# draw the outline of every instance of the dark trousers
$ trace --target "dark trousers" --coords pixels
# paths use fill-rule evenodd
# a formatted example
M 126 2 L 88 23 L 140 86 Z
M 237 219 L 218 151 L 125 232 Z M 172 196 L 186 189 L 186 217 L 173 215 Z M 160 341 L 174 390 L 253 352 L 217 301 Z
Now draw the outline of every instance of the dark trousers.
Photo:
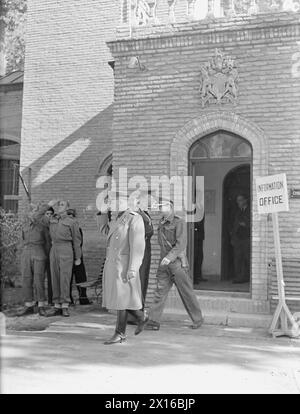
M 250 279 L 250 242 L 249 238 L 244 240 L 240 240 L 235 242 L 234 247 L 234 255 L 235 275 L 235 280 L 248 282 Z
M 196 280 L 202 278 L 202 267 L 204 255 L 203 254 L 203 246 L 204 242 L 203 237 L 198 233 L 200 232 L 194 232 L 194 281 L 198 281 Z
M 199 322 L 203 320 L 202 315 L 198 301 L 194 292 L 192 282 L 186 270 L 182 267 L 181 260 L 177 259 L 176 261 L 171 263 L 167 266 L 159 266 L 157 274 L 157 288 L 156 290 L 153 304 L 149 312 L 149 318 L 156 322 L 160 321 L 168 294 L 174 283 L 175 283 L 184 306 L 192 321 L 195 323 Z
M 131 317 L 138 322 L 145 320 L 144 319 L 144 312 L 141 310 L 118 310 L 117 312 L 116 333 L 117 333 L 122 336 L 125 336 L 127 324 L 127 320 L 128 316 L 132 316 Z
M 81 257 L 81 264 L 77 266 L 74 265 L 73 268 L 72 276 L 70 286 L 70 295 L 71 301 L 73 304 L 72 290 L 73 280 L 75 279 L 75 284 L 83 283 L 87 281 L 87 276 L 85 267 L 83 259 L 83 257 Z M 86 288 L 81 287 L 77 286 L 77 288 L 79 295 L 79 300 L 85 298 L 83 299 L 87 299 Z
M 48 304 L 52 304 L 53 298 L 52 282 L 51 277 L 50 261 L 49 257 L 46 263 L 46 270 L 47 284 L 47 288 Z
M 149 280 L 149 276 L 151 263 L 151 243 L 150 239 L 146 240 L 145 249 L 145 251 L 142 264 L 139 271 L 140 275 L 141 284 L 142 298 L 143 308 L 145 304 L 147 292 Z

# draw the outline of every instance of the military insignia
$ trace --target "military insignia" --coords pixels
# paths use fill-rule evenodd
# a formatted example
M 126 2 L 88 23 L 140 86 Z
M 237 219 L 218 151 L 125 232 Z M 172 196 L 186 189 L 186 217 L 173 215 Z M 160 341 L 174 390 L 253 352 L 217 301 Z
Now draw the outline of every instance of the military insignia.
M 201 77 L 200 92 L 203 108 L 207 104 L 212 103 L 221 104 L 224 102 L 235 103 L 238 93 L 238 87 L 237 83 L 238 79 L 238 73 L 235 61 L 231 58 L 224 55 L 219 49 L 215 49 L 215 56 L 201 67 Z

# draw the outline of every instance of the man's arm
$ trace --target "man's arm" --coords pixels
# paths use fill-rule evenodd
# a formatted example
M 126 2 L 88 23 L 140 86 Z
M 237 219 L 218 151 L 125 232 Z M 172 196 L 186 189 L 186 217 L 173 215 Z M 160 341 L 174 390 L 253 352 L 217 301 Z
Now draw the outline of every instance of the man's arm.
M 171 262 L 175 261 L 178 256 L 180 256 L 180 254 L 184 252 L 187 246 L 187 227 L 185 222 L 181 219 L 176 224 L 176 230 L 175 228 L 176 234 L 176 241 L 175 245 L 170 251 L 167 255 L 166 258 Z
M 129 231 L 130 258 L 129 263 L 128 269 L 128 273 L 132 273 L 134 277 L 138 272 L 142 263 L 144 255 L 145 245 L 145 229 L 143 220 L 140 215 L 136 215 L 132 220 Z
M 109 233 L 110 226 L 109 217 L 108 213 L 102 213 L 99 215 L 97 215 L 97 222 L 98 228 L 101 234 L 106 235 Z
M 75 260 L 80 260 L 82 255 L 81 242 L 81 236 L 79 228 L 79 224 L 75 221 L 74 220 L 71 226 L 70 225 L 72 235 L 73 247 L 74 248 Z

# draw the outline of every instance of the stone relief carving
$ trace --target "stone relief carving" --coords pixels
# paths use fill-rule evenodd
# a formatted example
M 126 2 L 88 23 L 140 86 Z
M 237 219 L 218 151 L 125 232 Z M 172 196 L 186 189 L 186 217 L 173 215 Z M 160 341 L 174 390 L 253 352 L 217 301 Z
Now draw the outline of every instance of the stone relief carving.
M 200 84 L 200 94 L 203 108 L 207 104 L 212 103 L 221 104 L 225 102 L 235 103 L 238 95 L 238 73 L 235 62 L 232 58 L 225 56 L 219 49 L 215 49 L 215 56 L 201 67 Z

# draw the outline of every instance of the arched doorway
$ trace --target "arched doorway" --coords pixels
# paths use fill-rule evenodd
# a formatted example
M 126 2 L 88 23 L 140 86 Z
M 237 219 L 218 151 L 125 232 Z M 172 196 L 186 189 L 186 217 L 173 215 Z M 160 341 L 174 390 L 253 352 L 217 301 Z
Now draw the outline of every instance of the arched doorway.
M 249 142 L 238 135 L 223 130 L 219 130 L 195 141 L 189 150 L 189 170 L 195 181 L 195 176 L 204 176 L 205 214 L 203 222 L 189 225 L 189 245 L 188 250 L 194 284 L 196 289 L 203 290 L 237 291 L 248 292 L 250 288 L 248 283 L 236 285 L 232 283 L 234 278 L 233 265 L 233 255 L 230 237 L 232 231 L 233 221 L 236 214 L 236 198 L 238 194 L 245 194 L 251 204 L 252 172 L 252 148 Z

